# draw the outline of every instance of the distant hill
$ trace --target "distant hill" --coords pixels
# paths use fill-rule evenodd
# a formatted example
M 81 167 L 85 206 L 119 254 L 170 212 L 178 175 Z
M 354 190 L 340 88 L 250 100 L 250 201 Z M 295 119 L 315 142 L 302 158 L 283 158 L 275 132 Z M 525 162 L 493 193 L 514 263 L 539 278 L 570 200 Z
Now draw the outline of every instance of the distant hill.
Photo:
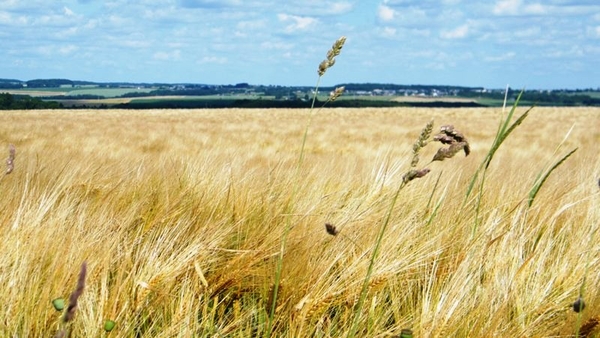
M 97 82 L 56 78 L 54 79 L 36 79 L 24 81 L 16 79 L 0 79 L 0 92 L 20 97 L 34 97 L 46 102 L 55 102 L 67 108 L 102 107 L 131 108 L 180 108 L 203 107 L 207 108 L 226 107 L 246 107 L 250 108 L 283 107 L 299 108 L 309 106 L 315 93 L 312 86 L 253 85 L 245 82 L 234 84 L 216 85 L 185 83 L 141 83 L 119 82 Z M 340 87 L 345 87 L 345 93 L 335 102 L 328 103 L 328 107 L 394 107 L 398 106 L 441 107 L 503 106 L 505 96 L 509 103 L 514 101 L 521 91 L 509 88 L 506 96 L 504 88 L 496 89 L 447 85 L 402 84 L 384 83 L 342 83 L 335 86 L 324 86 L 319 88 L 317 100 L 326 101 L 329 93 Z M 600 88 L 593 88 L 572 90 L 561 89 L 551 90 L 527 90 L 523 92 L 520 103 L 524 105 L 553 106 L 600 106 Z M 23 101 L 29 105 L 34 101 Z M 14 105 L 4 103 L 5 107 Z

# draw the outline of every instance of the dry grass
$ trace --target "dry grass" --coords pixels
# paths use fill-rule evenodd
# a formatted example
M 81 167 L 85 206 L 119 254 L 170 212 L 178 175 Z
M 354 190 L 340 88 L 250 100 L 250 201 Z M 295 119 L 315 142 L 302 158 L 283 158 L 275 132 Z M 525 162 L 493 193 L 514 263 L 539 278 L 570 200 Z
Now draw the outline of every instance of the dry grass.
M 276 336 L 346 336 L 353 320 L 353 312 L 369 262 L 370 248 L 403 174 L 410 168 L 412 145 L 423 125 L 434 118 L 436 131 L 443 124 L 452 124 L 468 138 L 472 153 L 465 159 L 431 163 L 431 174 L 410 183 L 400 194 L 373 271 L 358 337 L 398 335 L 402 329 L 411 328 L 417 337 L 456 336 L 566 336 L 575 334 L 578 315 L 571 310 L 587 270 L 582 323 L 593 323 L 600 313 L 600 296 L 594 286 L 600 284 L 599 237 L 595 235 L 600 223 L 600 159 L 598 155 L 600 110 L 587 108 L 537 108 L 497 152 L 487 175 L 476 238 L 470 237 L 474 214 L 471 201 L 463 202 L 469 180 L 489 149 L 502 114 L 499 109 L 330 109 L 320 111 L 312 120 L 300 175 L 295 172 L 308 110 L 204 110 L 3 112 L 0 130 L 0 156 L 8 156 L 8 144 L 14 144 L 17 151 L 13 172 L 0 178 L 0 239 L 4 248 L 0 264 L 0 336 L 52 336 L 59 330 L 61 318 L 50 302 L 57 297 L 68 298 L 78 280 L 78 267 L 87 260 L 87 278 L 71 328 L 74 336 L 101 336 L 104 319 L 116 321 L 111 337 L 261 336 L 265 333 L 276 263 L 293 185 L 298 187 L 286 250 L 273 330 Z M 552 174 L 540 191 L 531 209 L 524 203 L 539 171 L 573 146 L 580 149 Z M 437 147 L 425 147 L 419 155 L 427 163 L 434 155 Z M 554 150 L 572 126 L 573 130 L 561 150 Z M 325 223 L 335 227 L 336 236 L 327 235 Z

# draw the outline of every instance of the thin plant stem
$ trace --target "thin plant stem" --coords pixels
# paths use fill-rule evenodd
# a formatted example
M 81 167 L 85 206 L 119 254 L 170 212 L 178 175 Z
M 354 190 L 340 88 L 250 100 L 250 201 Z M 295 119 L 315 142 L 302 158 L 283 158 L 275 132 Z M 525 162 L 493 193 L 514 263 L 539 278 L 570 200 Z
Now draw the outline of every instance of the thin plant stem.
M 384 236 L 391 219 L 392 214 L 400 192 L 406 185 L 406 181 L 403 181 L 396 191 L 392 199 L 384 221 L 381 226 L 375 243 L 373 249 L 369 263 L 367 273 L 363 281 L 359 299 L 355 308 L 353 322 L 348 337 L 350 338 L 355 337 L 356 333 L 361 317 L 362 308 L 366 299 L 370 280 L 379 251 Z

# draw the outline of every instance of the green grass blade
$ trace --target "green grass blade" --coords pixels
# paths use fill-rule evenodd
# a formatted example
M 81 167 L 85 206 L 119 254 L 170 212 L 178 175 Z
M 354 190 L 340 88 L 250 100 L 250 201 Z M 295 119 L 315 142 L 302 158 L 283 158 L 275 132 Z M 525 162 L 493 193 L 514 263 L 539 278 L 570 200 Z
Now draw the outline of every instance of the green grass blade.
M 575 148 L 563 157 L 558 161 L 542 176 L 538 175 L 539 178 L 537 179 L 535 184 L 529 193 L 528 205 L 530 208 L 537 194 L 551 173 L 558 167 L 563 163 L 574 153 L 579 149 Z
M 509 126 L 511 120 L 517 108 L 524 91 L 521 91 L 517 97 L 510 111 L 507 115 L 506 119 L 501 120 L 497 133 L 491 147 L 482 163 L 473 176 L 468 186 L 465 200 L 466 201 L 472 192 L 480 172 L 488 168 L 496 152 L 507 137 L 519 125 L 520 125 L 527 116 L 533 107 L 530 108 L 516 120 L 513 124 Z M 505 99 L 505 105 L 506 103 L 506 97 Z

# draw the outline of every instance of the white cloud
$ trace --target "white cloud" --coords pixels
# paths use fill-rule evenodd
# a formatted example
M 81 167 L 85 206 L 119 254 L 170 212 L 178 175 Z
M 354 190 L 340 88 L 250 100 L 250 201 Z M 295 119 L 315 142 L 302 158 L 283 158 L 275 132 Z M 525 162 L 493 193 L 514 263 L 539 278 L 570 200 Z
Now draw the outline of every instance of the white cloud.
M 349 11 L 353 8 L 352 4 L 348 2 L 336 2 L 330 5 L 330 12 L 333 14 L 340 14 L 345 13 Z
M 396 35 L 397 31 L 398 30 L 392 27 L 384 27 L 381 32 L 382 36 L 389 38 L 393 37 Z
M 503 54 L 494 56 L 488 56 L 484 58 L 484 61 L 489 62 L 499 62 L 506 61 L 512 59 L 516 56 L 516 53 L 514 52 L 508 52 Z
M 28 24 L 29 23 L 29 19 L 27 17 L 23 16 L 14 16 L 10 14 L 12 13 L 6 12 L 0 12 L 0 24 L 10 26 L 14 25 L 15 26 L 23 26 Z
M 72 10 L 65 6 L 63 9 L 64 15 L 69 16 L 74 16 L 75 14 Z
M 445 30 L 441 31 L 440 36 L 445 39 L 460 39 L 464 38 L 468 35 L 469 31 L 469 24 L 465 24 L 451 30 Z
M 172 50 L 174 51 L 166 52 L 158 52 L 154 53 L 153 57 L 155 60 L 164 61 L 172 61 L 179 60 L 181 57 L 181 51 L 179 50 Z
M 290 43 L 277 42 L 269 41 L 265 41 L 260 44 L 261 48 L 269 50 L 287 50 L 291 49 L 295 46 L 294 45 Z
M 339 15 L 347 13 L 353 10 L 355 1 L 343 1 L 321 0 L 287 0 L 284 7 L 286 12 L 296 15 L 321 17 L 322 16 Z M 272 7 L 283 7 L 276 5 Z
M 285 33 L 295 33 L 301 31 L 306 31 L 311 29 L 315 27 L 318 22 L 318 20 L 314 18 L 310 17 L 291 15 L 279 13 L 278 16 L 279 21 L 287 23 L 292 22 L 284 28 Z
M 65 55 L 71 54 L 79 49 L 78 48 L 78 47 L 74 45 L 67 45 L 59 48 L 58 50 L 60 54 Z
M 510 14 L 515 14 L 520 6 L 521 0 L 499 0 L 494 7 L 493 12 L 493 13 L 497 15 Z
M 227 63 L 227 58 L 223 57 L 211 56 L 206 56 L 199 60 L 198 59 L 198 63 L 203 64 L 210 64 L 208 63 L 217 64 L 223 64 Z
M 383 21 L 390 21 L 394 19 L 395 13 L 394 9 L 385 5 L 380 5 L 378 9 L 378 18 Z
M 498 0 L 495 5 L 492 12 L 496 15 L 508 15 L 512 16 L 517 15 L 542 15 L 547 13 L 549 8 L 546 6 L 539 3 L 523 4 L 523 0 Z

